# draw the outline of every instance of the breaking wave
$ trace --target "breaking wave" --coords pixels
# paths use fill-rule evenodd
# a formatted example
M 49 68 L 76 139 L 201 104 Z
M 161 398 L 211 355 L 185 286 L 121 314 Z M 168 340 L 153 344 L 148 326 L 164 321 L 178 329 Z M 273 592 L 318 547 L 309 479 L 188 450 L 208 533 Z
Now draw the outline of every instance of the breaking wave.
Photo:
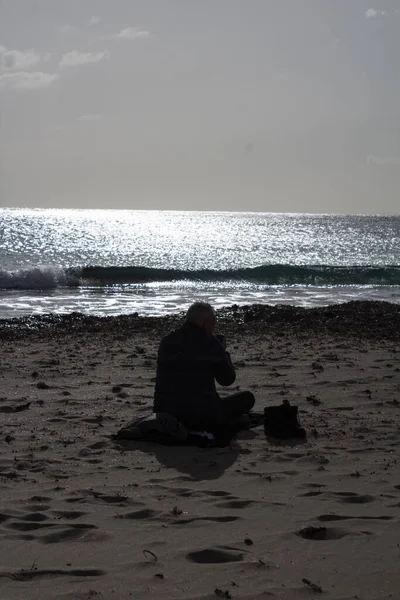
M 258 285 L 310 285 L 314 286 L 339 285 L 400 285 L 400 266 L 344 266 L 312 265 L 302 266 L 273 264 L 249 268 L 244 268 L 229 270 L 188 270 L 162 269 L 133 266 L 112 266 L 108 267 L 94 266 L 77 267 L 64 269 L 58 268 L 34 267 L 11 272 L 0 269 L 0 290 L 37 290 L 91 286 L 101 287 L 128 284 L 142 284 L 154 282 L 194 281 L 209 282 L 246 282 Z

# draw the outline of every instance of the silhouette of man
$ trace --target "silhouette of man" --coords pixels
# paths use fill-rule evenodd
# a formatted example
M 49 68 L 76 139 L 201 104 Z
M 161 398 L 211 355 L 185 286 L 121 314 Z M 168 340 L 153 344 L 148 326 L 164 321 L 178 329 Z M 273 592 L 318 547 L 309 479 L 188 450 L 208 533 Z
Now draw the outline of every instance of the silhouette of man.
M 193 431 L 206 431 L 217 433 L 237 421 L 243 415 L 248 413 L 254 405 L 255 401 L 253 394 L 248 391 L 240 392 L 221 398 L 216 390 L 215 381 L 224 386 L 229 386 L 235 381 L 236 373 L 229 354 L 226 350 L 226 340 L 224 336 L 214 334 L 216 323 L 215 311 L 210 304 L 196 302 L 188 309 L 184 326 L 170 333 L 161 340 L 158 354 L 154 401 L 154 413 L 170 413 L 187 428 Z

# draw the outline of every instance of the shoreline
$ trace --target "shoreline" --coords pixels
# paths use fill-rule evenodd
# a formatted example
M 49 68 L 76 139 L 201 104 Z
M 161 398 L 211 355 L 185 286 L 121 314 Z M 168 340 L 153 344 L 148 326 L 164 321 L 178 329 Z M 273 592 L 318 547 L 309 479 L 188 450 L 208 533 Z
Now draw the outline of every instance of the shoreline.
M 353 301 L 321 307 L 306 308 L 289 305 L 275 305 L 255 304 L 239 306 L 235 305 L 217 309 L 218 326 L 221 331 L 231 333 L 235 331 L 244 334 L 265 333 L 301 335 L 334 335 L 370 339 L 400 340 L 400 305 L 388 302 L 367 300 L 365 301 Z M 10 341 L 26 337 L 31 338 L 67 334 L 89 334 L 118 335 L 123 339 L 137 333 L 156 332 L 160 334 L 179 326 L 184 318 L 184 312 L 157 317 L 140 316 L 136 313 L 107 317 L 91 316 L 76 312 L 66 314 L 49 314 L 0 319 L 0 340 Z

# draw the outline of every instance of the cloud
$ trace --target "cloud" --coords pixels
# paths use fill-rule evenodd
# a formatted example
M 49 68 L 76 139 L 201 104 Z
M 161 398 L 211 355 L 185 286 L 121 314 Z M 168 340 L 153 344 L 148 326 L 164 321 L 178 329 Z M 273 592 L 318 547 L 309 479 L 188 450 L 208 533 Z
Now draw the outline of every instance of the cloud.
M 19 70 L 24 71 L 40 63 L 42 59 L 41 55 L 31 50 L 23 52 L 18 50 L 8 50 L 4 49 L 1 53 L 0 62 L 0 67 L 4 70 L 11 71 L 15 71 Z M 42 57 L 45 59 L 49 57 L 47 54 Z
M 400 164 L 400 157 L 390 156 L 386 156 L 382 157 L 373 155 L 369 155 L 367 158 L 367 164 L 373 164 L 382 166 L 385 165 L 392 165 L 392 166 L 396 165 L 396 166 Z
M 95 25 L 99 23 L 100 22 L 100 18 L 97 16 L 93 16 L 91 19 L 89 24 L 91 25 Z
M 60 68 L 65 68 L 79 66 L 86 64 L 91 64 L 96 63 L 109 56 L 107 52 L 82 53 L 74 50 L 63 55 L 61 60 L 59 63 Z
M 60 76 L 57 74 L 53 74 L 41 72 L 28 72 L 20 71 L 18 72 L 10 72 L 0 75 L 0 87 L 8 87 L 13 89 L 26 90 L 34 90 L 48 87 L 58 80 Z
M 122 29 L 119 33 L 114 36 L 111 36 L 115 39 L 131 39 L 144 38 L 149 37 L 150 33 L 150 32 L 146 30 L 142 30 L 138 28 L 132 27 L 127 27 L 129 28 Z
M 94 114 L 87 114 L 83 115 L 78 118 L 79 121 L 100 121 L 104 120 L 104 115 L 102 114 L 96 114 L 92 113 Z
M 366 10 L 364 14 L 366 18 L 370 19 L 371 18 L 375 18 L 380 16 L 384 17 L 389 16 L 390 13 L 387 11 L 386 10 L 380 11 L 379 12 L 373 8 L 369 8 L 371 9 Z
M 59 33 L 66 33 L 72 30 L 74 28 L 71 25 L 67 24 L 61 26 L 57 29 L 61 32 Z
M 117 33 L 103 36 L 96 41 L 103 40 L 133 40 L 143 38 L 141 39 L 147 38 L 151 35 L 148 30 L 140 29 L 136 27 L 129 27 L 123 29 Z
M 35 67 L 41 62 L 48 61 L 51 57 L 50 53 L 45 53 L 41 54 L 31 50 L 26 51 L 12 50 L 8 50 L 5 46 L 0 46 L 0 87 L 21 90 L 33 90 L 48 87 L 59 79 L 59 75 L 54 73 L 47 73 L 40 71 L 30 71 L 31 67 Z

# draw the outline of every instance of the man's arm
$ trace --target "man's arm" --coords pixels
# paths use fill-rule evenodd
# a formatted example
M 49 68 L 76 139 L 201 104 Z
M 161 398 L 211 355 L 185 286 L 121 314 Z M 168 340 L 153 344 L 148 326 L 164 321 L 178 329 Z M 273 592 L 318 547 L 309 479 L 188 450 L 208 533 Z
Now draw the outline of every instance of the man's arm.
M 214 366 L 214 376 L 216 380 L 219 384 L 224 386 L 228 386 L 233 384 L 236 378 L 236 374 L 235 369 L 231 361 L 230 355 L 225 349 L 218 339 L 214 338 L 213 342 L 216 358 Z

